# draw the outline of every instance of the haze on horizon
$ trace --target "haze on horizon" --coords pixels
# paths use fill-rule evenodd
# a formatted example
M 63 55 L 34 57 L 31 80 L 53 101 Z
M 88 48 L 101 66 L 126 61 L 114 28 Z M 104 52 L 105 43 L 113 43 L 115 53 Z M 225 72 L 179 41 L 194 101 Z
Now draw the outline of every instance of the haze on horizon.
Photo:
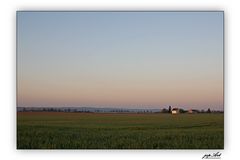
M 92 106 L 103 107 L 107 106 L 116 107 L 136 108 L 144 106 L 149 108 L 164 107 L 169 105 L 190 108 L 201 108 L 223 109 L 223 12 L 29 12 L 19 11 L 17 15 L 17 105 L 22 107 L 29 106 L 33 107 L 42 106 Z

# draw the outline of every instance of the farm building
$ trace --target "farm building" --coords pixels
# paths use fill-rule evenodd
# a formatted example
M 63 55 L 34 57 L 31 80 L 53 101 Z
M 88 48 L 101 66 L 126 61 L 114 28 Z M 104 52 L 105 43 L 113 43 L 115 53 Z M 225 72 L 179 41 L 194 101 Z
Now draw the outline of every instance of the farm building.
M 171 111 L 171 112 L 173 115 L 178 114 L 179 114 L 179 109 L 177 108 L 173 108 Z

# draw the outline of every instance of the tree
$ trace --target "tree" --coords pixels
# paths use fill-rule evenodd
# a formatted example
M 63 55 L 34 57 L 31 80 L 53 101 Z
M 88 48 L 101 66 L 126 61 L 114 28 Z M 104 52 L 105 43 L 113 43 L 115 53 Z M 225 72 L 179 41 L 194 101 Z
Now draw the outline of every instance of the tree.
M 171 106 L 169 106 L 168 112 L 171 113 Z
M 188 111 L 183 110 L 185 109 L 180 108 L 179 111 L 181 113 L 186 113 Z
M 209 109 L 208 107 L 207 113 L 211 113 L 210 107 Z

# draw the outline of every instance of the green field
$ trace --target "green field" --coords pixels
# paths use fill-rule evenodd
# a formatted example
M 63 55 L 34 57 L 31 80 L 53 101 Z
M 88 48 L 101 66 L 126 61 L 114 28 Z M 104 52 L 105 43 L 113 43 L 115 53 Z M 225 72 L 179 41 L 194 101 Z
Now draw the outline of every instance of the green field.
M 17 148 L 20 149 L 224 149 L 224 114 L 183 114 L 175 115 L 158 113 L 154 114 L 116 113 L 110 113 L 106 114 L 102 113 L 74 113 L 52 112 L 17 112 Z

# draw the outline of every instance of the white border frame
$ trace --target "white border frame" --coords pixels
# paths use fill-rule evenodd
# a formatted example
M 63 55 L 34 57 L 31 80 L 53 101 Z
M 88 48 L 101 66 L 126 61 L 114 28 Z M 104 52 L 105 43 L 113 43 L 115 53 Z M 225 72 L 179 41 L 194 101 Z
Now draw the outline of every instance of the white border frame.
M 0 146 L 2 159 L 19 159 L 30 160 L 55 159 L 59 160 L 72 159 L 101 159 L 105 160 L 120 159 L 136 159 L 141 160 L 158 158 L 173 159 L 201 159 L 205 153 L 212 153 L 218 151 L 222 153 L 221 159 L 238 159 L 238 155 L 240 135 L 238 109 L 240 105 L 239 95 L 240 87 L 240 51 L 239 47 L 240 25 L 239 17 L 240 13 L 238 1 L 211 0 L 213 1 L 205 0 L 196 1 L 188 0 L 170 0 L 163 2 L 160 1 L 150 2 L 150 0 L 100 0 L 90 0 L 86 1 L 76 0 L 43 0 L 39 1 L 25 0 L 9 0 L 0 2 L 0 18 L 1 22 L 0 37 L 1 44 L 0 61 L 0 104 L 1 110 L 0 121 L 1 125 Z M 225 18 L 224 22 L 225 24 L 225 96 L 224 113 L 225 111 L 225 139 L 224 150 L 96 150 L 41 150 L 16 150 L 16 62 L 16 10 L 192 10 L 223 10 Z

